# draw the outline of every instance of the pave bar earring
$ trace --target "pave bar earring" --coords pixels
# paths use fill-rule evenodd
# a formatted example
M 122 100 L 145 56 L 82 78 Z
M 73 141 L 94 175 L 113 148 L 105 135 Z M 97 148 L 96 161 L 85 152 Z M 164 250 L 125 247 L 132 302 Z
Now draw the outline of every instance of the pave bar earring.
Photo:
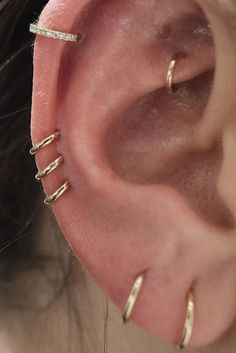
M 75 42 L 82 37 L 81 36 L 80 34 L 75 34 L 63 32 L 47 28 L 42 26 L 37 23 L 32 23 L 31 25 L 30 23 L 29 31 L 32 33 L 46 37 L 60 40 L 72 42 Z
M 34 155 L 47 146 L 57 140 L 60 136 L 59 130 L 44 139 L 40 142 L 34 145 L 30 150 L 30 155 Z M 35 177 L 39 181 L 40 181 L 46 176 L 51 173 L 63 163 L 63 157 L 60 155 L 57 159 L 52 162 L 45 168 L 37 173 Z M 50 205 L 55 202 L 58 198 L 62 196 L 67 189 L 69 189 L 70 185 L 69 181 L 67 181 L 57 189 L 54 193 L 50 195 L 45 198 L 44 203 L 49 206 Z
M 188 295 L 187 309 L 185 322 L 182 336 L 180 342 L 175 346 L 180 349 L 184 349 L 188 344 L 191 338 L 193 328 L 194 316 L 194 306 L 193 291 L 191 290 Z M 134 306 L 136 302 L 144 281 L 144 277 L 143 275 L 139 275 L 134 282 L 134 284 L 132 288 L 123 312 L 122 317 L 123 323 L 127 323 L 130 319 Z

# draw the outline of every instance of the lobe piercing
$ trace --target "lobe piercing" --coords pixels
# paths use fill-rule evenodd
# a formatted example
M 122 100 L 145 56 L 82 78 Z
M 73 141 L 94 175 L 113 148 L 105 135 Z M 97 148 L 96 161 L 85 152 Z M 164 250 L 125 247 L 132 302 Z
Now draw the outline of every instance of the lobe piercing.
M 194 315 L 195 309 L 194 300 L 193 291 L 191 290 L 188 295 L 188 299 L 187 306 L 186 316 L 183 333 L 179 345 L 178 343 L 177 348 L 182 349 L 184 349 L 188 344 L 191 338 L 193 327 L 194 319 Z
M 35 155 L 38 151 L 42 149 L 53 142 L 60 137 L 60 133 L 61 132 L 57 131 L 56 132 L 47 137 L 40 142 L 36 144 L 30 149 L 30 153 L 31 155 Z
M 38 181 L 41 181 L 42 177 L 43 178 L 52 172 L 63 163 L 63 157 L 60 155 L 57 159 L 50 163 L 46 168 L 41 171 L 38 172 L 35 177 Z
M 30 23 L 29 31 L 32 33 L 46 37 L 55 39 L 73 42 L 76 42 L 78 38 L 82 37 L 81 36 L 76 34 L 68 33 L 50 29 L 45 27 L 40 26 L 38 23 L 32 23 L 31 25 Z
M 173 80 L 173 78 L 177 63 L 177 59 L 173 58 L 175 59 L 172 59 L 170 63 L 167 71 L 166 80 L 166 84 L 167 88 L 170 93 L 174 93 Z
M 144 279 L 143 275 L 141 275 L 136 278 L 128 299 L 122 315 L 123 322 L 126 323 L 129 321 L 130 317 L 137 299 L 143 283 Z
M 44 203 L 48 206 L 49 206 L 53 203 L 58 200 L 58 198 L 62 196 L 66 190 L 70 188 L 70 186 L 69 181 L 66 181 L 65 183 L 52 194 L 46 197 L 44 201 Z

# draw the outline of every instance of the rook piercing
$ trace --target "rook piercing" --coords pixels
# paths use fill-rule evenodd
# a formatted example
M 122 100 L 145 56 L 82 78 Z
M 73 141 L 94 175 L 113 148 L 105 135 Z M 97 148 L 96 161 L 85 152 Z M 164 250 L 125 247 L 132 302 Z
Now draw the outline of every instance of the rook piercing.
M 43 178 L 52 172 L 63 163 L 63 157 L 60 155 L 56 160 L 49 164 L 46 168 L 41 171 L 38 172 L 35 177 L 38 181 L 41 181 L 42 177 Z
M 129 320 L 135 304 L 140 291 L 144 280 L 144 278 L 141 274 L 140 276 L 138 276 L 134 283 L 124 310 L 123 313 L 122 318 L 124 323 L 128 322 Z
M 36 23 L 31 23 L 30 26 L 29 31 L 32 33 L 46 37 L 56 39 L 73 42 L 76 42 L 78 37 L 80 38 L 81 36 L 76 34 L 68 33 L 50 29 L 48 28 L 43 27 Z
M 194 308 L 195 310 L 194 300 L 193 291 L 191 290 L 188 295 L 188 300 L 187 307 L 186 316 L 183 333 L 180 342 L 177 346 L 177 348 L 184 349 L 188 344 L 191 338 L 193 328 L 194 318 Z
M 54 141 L 59 138 L 61 132 L 57 131 L 55 133 L 49 136 L 40 142 L 36 144 L 30 149 L 30 153 L 31 155 L 35 155 L 38 151 L 42 149 Z
M 45 198 L 44 203 L 48 206 L 55 202 L 59 197 L 63 195 L 66 190 L 69 189 L 70 186 L 69 181 L 66 181 L 57 191 L 50 195 Z
M 166 81 L 166 85 L 170 93 L 174 93 L 173 80 L 173 78 L 177 63 L 177 59 L 173 58 L 175 59 L 172 59 L 169 65 L 167 72 Z

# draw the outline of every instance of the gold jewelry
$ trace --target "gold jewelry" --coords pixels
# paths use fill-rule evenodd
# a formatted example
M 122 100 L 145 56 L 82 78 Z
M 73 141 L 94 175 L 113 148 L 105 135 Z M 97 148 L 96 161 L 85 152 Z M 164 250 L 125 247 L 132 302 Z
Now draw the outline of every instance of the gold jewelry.
M 139 275 L 136 279 L 133 286 L 131 291 L 127 302 L 125 308 L 123 312 L 122 318 L 124 323 L 127 323 L 129 320 L 135 304 L 140 291 L 144 280 L 144 276 L 143 275 Z
M 68 33 L 50 29 L 45 27 L 40 26 L 38 23 L 31 23 L 30 26 L 29 31 L 32 33 L 46 37 L 56 39 L 73 42 L 76 42 L 79 36 L 79 39 L 81 36 L 76 34 Z
M 61 132 L 57 131 L 56 132 L 52 134 L 46 138 L 44 139 L 40 142 L 36 144 L 30 149 L 30 153 L 31 155 L 35 155 L 38 151 L 42 149 L 54 141 L 59 138 Z
M 175 59 L 172 59 L 170 63 L 167 71 L 166 82 L 167 89 L 168 89 L 170 93 L 174 93 L 173 80 L 173 78 L 175 71 L 177 63 L 177 59 L 173 58 Z
M 65 191 L 69 189 L 70 187 L 69 181 L 66 181 L 65 183 L 52 194 L 46 197 L 44 201 L 44 203 L 48 206 L 52 204 L 53 203 L 58 200 L 59 197 L 63 195 Z
M 195 305 L 194 304 L 194 298 L 193 291 L 191 290 L 188 295 L 188 299 L 187 306 L 186 316 L 183 333 L 179 345 L 178 343 L 177 348 L 184 349 L 188 344 L 191 338 L 193 328 L 194 318 Z
M 35 177 L 38 181 L 41 181 L 42 177 L 43 178 L 52 172 L 63 163 L 63 157 L 60 155 L 57 159 L 50 163 L 46 168 L 41 171 L 38 172 Z

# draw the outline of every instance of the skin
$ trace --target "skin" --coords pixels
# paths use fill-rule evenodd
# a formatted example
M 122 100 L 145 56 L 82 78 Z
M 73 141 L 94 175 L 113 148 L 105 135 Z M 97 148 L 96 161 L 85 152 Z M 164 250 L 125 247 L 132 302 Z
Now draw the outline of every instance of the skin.
M 32 112 L 32 141 L 37 142 L 58 128 L 62 131 L 60 140 L 37 155 L 36 160 L 39 169 L 43 168 L 61 152 L 64 157 L 64 165 L 42 181 L 45 191 L 48 195 L 67 178 L 73 187 L 52 207 L 57 221 L 70 246 L 86 271 L 86 296 L 92 299 L 89 309 L 94 320 L 94 328 L 85 310 L 80 312 L 83 329 L 90 331 L 92 336 L 103 327 L 103 308 L 104 294 L 109 297 L 109 349 L 113 352 L 175 352 L 173 344 L 180 338 L 185 317 L 186 297 L 190 287 L 194 288 L 196 312 L 190 352 L 198 352 L 200 346 L 202 352 L 234 352 L 236 338 L 234 325 L 236 308 L 235 246 L 236 189 L 234 183 L 236 172 L 235 69 L 236 45 L 235 2 L 219 1 L 126 1 L 93 2 L 84 14 L 83 9 L 87 1 L 74 1 L 50 0 L 40 18 L 40 24 L 65 31 L 86 33 L 79 46 L 38 37 L 35 44 L 33 105 Z M 124 328 L 120 323 L 121 312 L 137 273 L 146 270 L 145 282 L 132 315 L 135 324 Z M 174 79 L 179 89 L 174 97 L 165 92 L 164 80 L 168 64 L 176 51 L 186 54 L 179 60 Z M 75 327 L 70 331 L 65 323 L 58 328 L 56 344 L 49 350 L 65 351 L 64 343 L 69 341 L 75 352 L 79 345 Z M 72 271 L 70 289 L 75 307 L 80 308 L 80 268 L 76 265 Z M 52 327 L 65 316 L 65 295 L 48 315 Z M 20 329 L 19 340 L 23 348 L 27 339 Z M 216 74 L 213 83 L 211 74 L 214 69 Z M 210 34 L 205 17 L 210 21 Z

